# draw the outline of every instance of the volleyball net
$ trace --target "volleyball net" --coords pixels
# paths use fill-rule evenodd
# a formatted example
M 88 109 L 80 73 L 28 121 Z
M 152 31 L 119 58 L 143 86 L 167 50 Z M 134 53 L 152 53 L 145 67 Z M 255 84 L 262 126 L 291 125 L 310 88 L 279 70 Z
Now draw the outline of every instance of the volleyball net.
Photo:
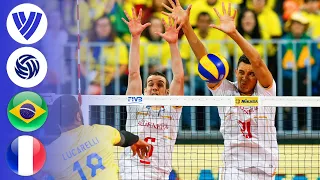
M 172 136 L 177 133 L 176 141 L 171 159 L 173 171 L 171 177 L 177 176 L 181 179 L 185 180 L 202 179 L 218 179 L 219 168 L 224 166 L 225 162 L 222 158 L 225 149 L 224 144 L 229 136 L 223 137 L 220 127 L 221 123 L 220 117 L 230 115 L 229 107 L 237 107 L 244 110 L 235 112 L 239 116 L 249 116 L 256 123 L 236 122 L 235 126 L 231 124 L 224 124 L 224 131 L 232 131 L 228 134 L 238 131 L 242 132 L 245 141 L 254 141 L 265 144 L 272 144 L 271 141 L 265 138 L 261 139 L 255 138 L 254 129 L 262 126 L 268 116 L 271 112 L 266 110 L 274 107 L 276 108 L 274 125 L 276 129 L 275 134 L 271 131 L 258 130 L 276 137 L 279 151 L 277 153 L 279 160 L 277 160 L 276 179 L 292 179 L 296 178 L 307 179 L 320 179 L 320 97 L 287 97 L 283 96 L 273 97 L 256 97 L 208 96 L 119 96 L 97 95 L 83 95 L 82 100 L 82 109 L 84 120 L 84 124 L 101 124 L 110 125 L 120 130 L 125 129 L 129 131 L 135 132 L 135 129 L 131 129 L 129 121 L 140 119 L 139 123 L 151 132 L 160 134 L 161 130 L 175 126 L 171 131 Z M 159 109 L 154 116 L 158 116 L 156 121 L 148 121 L 150 120 L 146 117 L 155 111 L 148 111 L 151 106 L 169 107 L 174 106 L 183 106 L 181 115 L 177 123 L 173 123 L 169 117 L 164 121 L 169 114 L 176 111 Z M 117 155 L 116 160 L 120 159 L 123 149 L 116 147 L 115 151 Z M 169 156 L 163 151 L 159 151 L 159 156 L 163 157 L 162 161 Z M 219 116 L 217 107 L 226 109 Z M 254 111 L 260 108 L 264 108 L 265 112 L 262 112 Z M 146 109 L 136 109 L 135 106 L 141 106 Z M 161 110 L 165 112 L 160 119 Z M 156 142 L 148 142 L 156 146 Z M 247 138 L 251 136 L 253 139 Z

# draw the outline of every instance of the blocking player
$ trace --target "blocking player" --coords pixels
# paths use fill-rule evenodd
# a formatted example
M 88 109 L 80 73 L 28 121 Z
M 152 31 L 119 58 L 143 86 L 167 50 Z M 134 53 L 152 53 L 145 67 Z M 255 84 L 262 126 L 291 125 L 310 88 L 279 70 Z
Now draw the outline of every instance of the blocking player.
M 151 149 L 151 145 L 142 140 L 139 140 L 139 137 L 127 131 L 119 131 L 111 126 L 99 125 L 83 125 L 83 119 L 80 107 L 74 96 L 68 95 L 63 95 L 55 100 L 52 106 L 49 107 L 50 117 L 49 121 L 53 121 L 59 124 L 62 133 L 59 137 L 46 147 L 47 154 L 47 158 L 45 166 L 35 177 L 37 179 L 45 179 L 44 177 L 49 175 L 56 180 L 96 180 L 109 179 L 118 180 L 118 166 L 114 159 L 114 146 L 130 147 L 133 152 L 133 156 L 138 153 L 139 158 L 144 159 L 148 157 L 147 151 Z
M 219 107 L 219 114 L 222 122 L 221 123 L 220 131 L 224 138 L 224 145 L 225 147 L 223 155 L 224 167 L 219 169 L 219 175 L 221 179 L 249 179 L 253 180 L 264 179 L 273 179 L 278 165 L 278 148 L 276 136 L 275 119 L 276 107 Z M 234 20 L 237 11 L 231 14 L 231 4 L 229 3 L 228 9 L 225 8 L 224 3 L 222 3 L 222 15 L 215 8 L 214 10 L 220 20 L 220 25 L 216 25 L 212 24 L 211 27 L 219 30 L 230 36 L 238 45 L 242 50 L 244 55 L 240 57 L 235 74 L 236 72 L 237 82 L 231 82 L 227 80 L 223 80 L 218 83 L 206 83 L 212 94 L 218 96 L 276 96 L 276 84 L 271 73 L 262 59 L 259 54 L 249 42 L 244 39 L 236 29 Z M 195 34 L 189 22 L 190 6 L 186 10 L 182 9 L 178 0 L 175 0 L 176 4 L 171 0 L 169 0 L 171 7 L 163 5 L 170 13 L 162 12 L 170 17 L 178 19 L 178 24 L 183 25 L 182 28 L 194 53 L 198 60 L 199 60 L 208 53 L 201 42 Z
M 160 106 L 142 106 L 127 106 L 127 114 L 126 129 L 131 132 L 136 133 L 139 137 L 152 145 L 151 150 L 147 159 L 142 159 L 130 156 L 130 149 L 126 148 L 119 162 L 121 179 L 126 180 L 137 179 L 142 180 L 150 179 L 154 180 L 161 179 L 168 179 L 172 168 L 172 154 L 177 135 L 179 123 L 182 107 Z M 144 90 L 144 95 L 148 96 L 153 95 L 162 96 L 169 95 L 182 96 L 184 92 L 184 73 L 183 66 L 178 47 L 178 33 L 181 27 L 176 28 L 176 22 L 171 17 L 168 24 L 163 20 L 165 28 L 165 33 L 155 32 L 168 42 L 170 47 L 173 79 L 170 85 L 165 75 L 159 72 L 150 74 L 146 80 L 146 84 Z M 132 8 L 132 18 L 126 13 L 129 22 L 124 19 L 123 20 L 128 26 L 131 33 L 131 42 L 129 58 L 129 74 L 127 95 L 142 95 L 142 80 L 140 74 L 140 38 L 142 31 L 151 23 L 141 24 L 142 10 L 140 10 L 138 16 Z

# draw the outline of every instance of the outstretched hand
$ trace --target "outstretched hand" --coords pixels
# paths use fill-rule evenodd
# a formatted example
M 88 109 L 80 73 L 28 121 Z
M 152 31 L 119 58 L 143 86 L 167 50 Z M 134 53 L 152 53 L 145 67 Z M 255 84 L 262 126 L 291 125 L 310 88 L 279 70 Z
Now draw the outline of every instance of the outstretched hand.
M 220 20 L 220 25 L 211 24 L 210 27 L 215 28 L 227 34 L 230 34 L 235 32 L 236 30 L 235 22 L 235 18 L 237 13 L 237 10 L 235 10 L 233 15 L 231 17 L 231 3 L 228 4 L 228 12 L 226 12 L 226 8 L 225 7 L 224 2 L 222 2 L 222 9 L 223 13 L 222 15 L 218 12 L 216 8 L 214 8 L 215 13 L 216 13 Z
M 143 30 L 147 27 L 151 25 L 151 23 L 147 23 L 143 25 L 141 24 L 142 10 L 141 8 L 139 11 L 139 13 L 137 17 L 134 7 L 133 9 L 132 7 L 132 13 L 133 17 L 131 18 L 125 10 L 124 12 L 125 14 L 129 21 L 130 22 L 126 21 L 123 17 L 122 19 L 128 26 L 131 34 L 132 34 L 133 37 L 140 36 Z
M 177 18 L 175 21 L 173 18 L 169 17 L 169 24 L 167 24 L 162 18 L 162 22 L 165 28 L 165 33 L 155 32 L 156 34 L 160 36 L 164 39 L 170 44 L 174 44 L 178 42 L 178 35 L 180 30 L 182 26 L 182 24 L 181 23 L 177 29 Z
M 149 158 L 149 151 L 151 150 L 152 146 L 146 142 L 142 140 L 140 140 L 131 146 L 131 148 L 132 152 L 133 150 L 133 155 L 134 157 L 137 153 L 139 157 L 141 159 Z
M 183 25 L 190 21 L 189 20 L 190 11 L 192 6 L 190 4 L 187 9 L 188 10 L 184 10 L 181 6 L 179 0 L 175 0 L 176 4 L 171 0 L 168 0 L 171 5 L 171 7 L 167 6 L 166 4 L 162 3 L 162 6 L 167 9 L 167 10 L 172 13 L 169 13 L 162 11 L 162 15 L 163 14 L 176 20 L 177 22 L 177 24 L 181 24 Z

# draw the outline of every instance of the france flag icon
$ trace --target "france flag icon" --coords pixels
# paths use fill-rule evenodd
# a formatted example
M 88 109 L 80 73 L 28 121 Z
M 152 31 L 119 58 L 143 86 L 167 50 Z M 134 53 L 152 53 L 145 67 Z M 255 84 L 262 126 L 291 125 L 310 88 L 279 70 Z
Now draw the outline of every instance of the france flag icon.
M 20 136 L 13 141 L 8 147 L 6 157 L 7 163 L 12 171 L 21 176 L 30 176 L 35 174 L 40 171 L 44 164 L 46 159 L 46 155 L 45 148 L 41 142 L 37 139 L 31 136 L 25 136 L 27 135 L 23 136 Z

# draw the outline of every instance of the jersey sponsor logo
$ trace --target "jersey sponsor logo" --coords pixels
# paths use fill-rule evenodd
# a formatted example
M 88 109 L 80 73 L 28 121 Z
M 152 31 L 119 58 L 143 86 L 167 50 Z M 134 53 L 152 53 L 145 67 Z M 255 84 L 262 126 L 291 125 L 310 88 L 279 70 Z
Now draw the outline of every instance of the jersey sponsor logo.
M 143 126 L 156 129 L 160 130 L 164 130 L 169 129 L 169 128 L 168 124 L 162 123 L 159 124 L 143 120 L 139 121 L 138 124 L 139 126 Z
M 128 103 L 131 104 L 142 104 L 143 100 L 143 98 L 141 97 L 128 97 Z
M 238 96 L 240 97 L 235 97 L 235 106 L 258 106 L 259 102 L 258 104 L 258 97 L 250 96 Z

